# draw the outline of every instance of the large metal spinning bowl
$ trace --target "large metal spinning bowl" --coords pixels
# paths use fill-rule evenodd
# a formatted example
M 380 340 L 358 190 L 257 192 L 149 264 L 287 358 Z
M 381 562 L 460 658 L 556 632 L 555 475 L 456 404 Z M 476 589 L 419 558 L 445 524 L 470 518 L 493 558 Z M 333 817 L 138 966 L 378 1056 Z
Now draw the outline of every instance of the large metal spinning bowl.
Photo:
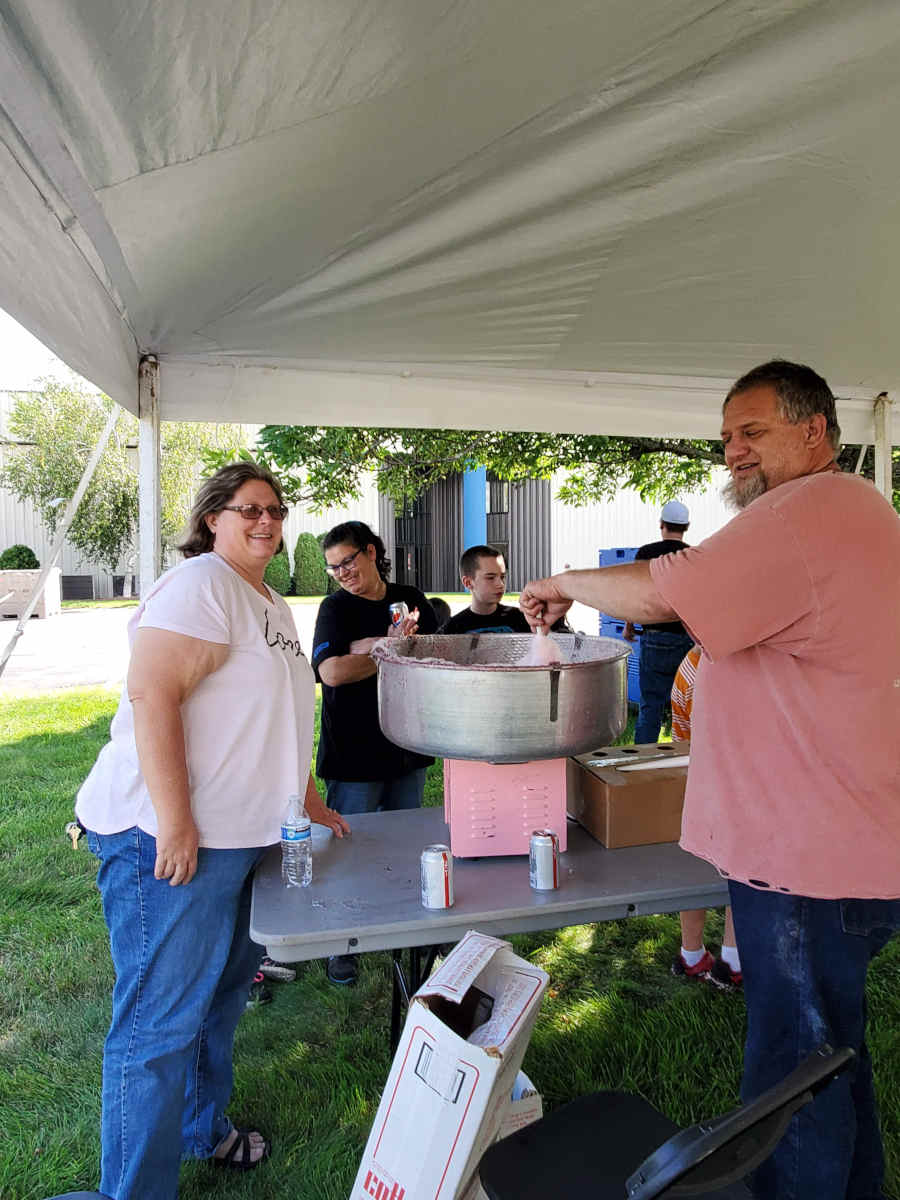
M 578 634 L 552 634 L 568 661 L 555 667 L 518 665 L 528 652 L 534 635 L 488 634 L 436 635 L 384 639 L 373 652 L 378 664 L 378 703 L 381 728 L 390 741 L 413 751 L 445 757 L 505 763 L 571 756 L 614 741 L 626 726 L 626 664 L 629 647 L 616 639 Z

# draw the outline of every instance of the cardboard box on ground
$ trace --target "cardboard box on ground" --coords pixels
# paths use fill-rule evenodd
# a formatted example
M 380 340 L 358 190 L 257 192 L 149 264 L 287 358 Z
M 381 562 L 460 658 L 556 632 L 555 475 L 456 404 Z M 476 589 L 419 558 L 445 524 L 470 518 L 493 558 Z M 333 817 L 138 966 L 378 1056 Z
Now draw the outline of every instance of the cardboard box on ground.
M 665 745 L 610 746 L 568 760 L 567 811 L 601 843 L 610 849 L 628 846 L 677 841 L 680 834 L 687 770 L 688 742 Z
M 531 1092 L 514 1101 L 511 1097 L 549 977 L 541 969 L 516 956 L 507 943 L 471 930 L 412 998 L 405 1025 L 349 1200 L 476 1200 L 482 1195 L 476 1166 L 489 1145 L 542 1115 L 540 1097 Z

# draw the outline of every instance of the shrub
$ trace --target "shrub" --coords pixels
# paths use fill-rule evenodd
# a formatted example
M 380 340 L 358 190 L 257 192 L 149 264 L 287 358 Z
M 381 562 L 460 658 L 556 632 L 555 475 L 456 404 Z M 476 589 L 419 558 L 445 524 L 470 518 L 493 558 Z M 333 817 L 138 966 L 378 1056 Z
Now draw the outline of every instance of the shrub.
M 0 556 L 0 569 L 5 570 L 26 569 L 30 570 L 38 569 L 40 565 L 38 559 L 30 548 L 22 544 L 15 544 L 6 549 Z
M 327 594 L 330 580 L 325 570 L 323 556 L 319 539 L 311 533 L 306 532 L 299 535 L 295 548 L 294 563 L 294 575 L 295 595 L 320 595 Z
M 340 585 L 337 579 L 332 575 L 325 571 L 326 585 L 326 595 L 340 590 Z M 325 531 L 316 536 L 319 547 L 324 571 L 324 550 L 322 549 L 323 543 L 329 531 Z
M 292 582 L 290 564 L 286 547 L 273 557 L 266 568 L 264 579 L 267 584 L 281 595 L 289 594 Z

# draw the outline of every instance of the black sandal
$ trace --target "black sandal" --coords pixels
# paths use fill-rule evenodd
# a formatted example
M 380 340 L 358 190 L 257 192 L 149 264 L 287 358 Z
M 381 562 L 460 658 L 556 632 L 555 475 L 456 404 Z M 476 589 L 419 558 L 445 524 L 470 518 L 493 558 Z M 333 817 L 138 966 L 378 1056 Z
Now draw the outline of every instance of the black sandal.
M 213 1155 L 212 1160 L 216 1165 L 244 1171 L 256 1168 L 271 1154 L 271 1142 L 264 1138 L 264 1147 L 262 1155 L 257 1159 L 251 1159 L 251 1148 L 250 1135 L 252 1131 L 233 1127 L 237 1135 L 226 1153 L 220 1157 Z

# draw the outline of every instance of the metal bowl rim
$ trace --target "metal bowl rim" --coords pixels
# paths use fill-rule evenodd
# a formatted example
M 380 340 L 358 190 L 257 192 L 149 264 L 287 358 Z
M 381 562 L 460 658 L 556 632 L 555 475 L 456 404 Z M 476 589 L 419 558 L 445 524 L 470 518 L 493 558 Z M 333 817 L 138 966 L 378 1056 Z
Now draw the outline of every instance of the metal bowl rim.
M 621 660 L 633 652 L 633 647 L 621 643 L 616 639 L 601 635 L 581 635 L 594 641 L 603 641 L 622 648 L 608 658 L 579 662 L 569 662 L 550 665 L 494 664 L 472 664 L 414 658 L 386 652 L 386 647 L 415 639 L 420 636 L 427 637 L 443 636 L 466 637 L 474 635 L 465 634 L 449 635 L 432 634 L 428 635 L 413 635 L 409 638 L 395 639 L 385 638 L 376 643 L 370 654 L 376 659 L 379 667 L 383 665 L 412 666 L 437 670 L 489 672 L 532 672 L 565 671 L 594 668 Z M 482 637 L 493 637 L 506 639 L 512 636 L 530 636 L 497 633 L 476 635 Z M 575 638 L 578 634 L 558 634 L 563 638 Z

